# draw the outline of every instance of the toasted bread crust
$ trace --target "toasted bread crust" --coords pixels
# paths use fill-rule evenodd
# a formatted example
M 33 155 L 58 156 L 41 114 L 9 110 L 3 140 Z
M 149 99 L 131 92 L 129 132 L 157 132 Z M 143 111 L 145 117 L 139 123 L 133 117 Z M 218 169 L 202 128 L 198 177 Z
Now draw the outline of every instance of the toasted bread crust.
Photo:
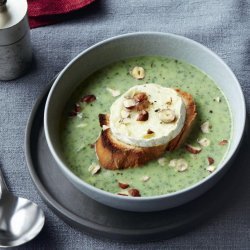
M 100 165 L 105 168 L 114 170 L 115 169 L 122 169 L 126 168 L 139 166 L 144 164 L 149 161 L 157 158 L 161 156 L 165 151 L 167 145 L 162 145 L 154 147 L 143 148 L 130 145 L 124 143 L 119 141 L 115 138 L 113 136 L 110 129 L 105 129 L 107 130 L 102 131 L 96 143 L 96 152 L 99 159 Z M 109 115 L 100 114 L 99 119 L 101 126 L 109 124 Z
M 193 123 L 197 114 L 196 111 L 196 106 L 193 99 L 191 95 L 181 90 L 176 89 L 177 93 L 181 96 L 185 104 L 186 108 L 186 119 L 182 131 L 172 140 L 166 145 L 163 145 L 151 147 L 138 147 L 127 144 L 120 141 L 115 138 L 112 134 L 109 128 L 101 132 L 95 146 L 97 156 L 102 167 L 112 170 L 118 169 L 122 169 L 139 166 L 144 164 L 150 161 L 158 158 L 163 155 L 167 151 L 171 151 L 179 147 L 184 141 L 188 135 L 191 129 Z M 101 126 L 105 125 L 109 126 L 109 115 L 105 114 L 99 114 L 99 121 Z

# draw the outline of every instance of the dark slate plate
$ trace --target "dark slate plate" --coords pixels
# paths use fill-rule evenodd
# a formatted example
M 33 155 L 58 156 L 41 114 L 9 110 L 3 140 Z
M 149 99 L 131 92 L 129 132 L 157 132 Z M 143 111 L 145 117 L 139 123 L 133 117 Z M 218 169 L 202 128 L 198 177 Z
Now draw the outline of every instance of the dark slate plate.
M 179 207 L 163 211 L 146 213 L 130 212 L 114 209 L 99 203 L 86 196 L 80 192 L 63 176 L 49 151 L 44 134 L 43 123 L 43 116 L 45 103 L 49 89 L 47 89 L 34 106 L 27 125 L 25 143 L 26 159 L 31 177 L 41 196 L 53 211 L 71 226 L 85 232 L 112 239 L 132 242 L 141 241 L 150 241 L 170 238 L 187 231 L 204 221 L 210 216 L 214 214 L 226 204 L 230 197 L 237 195 L 237 187 L 238 181 L 244 173 L 245 164 L 247 159 L 247 145 L 244 141 L 241 149 L 237 156 L 237 164 L 233 165 L 222 179 L 211 189 L 202 196 L 195 200 Z

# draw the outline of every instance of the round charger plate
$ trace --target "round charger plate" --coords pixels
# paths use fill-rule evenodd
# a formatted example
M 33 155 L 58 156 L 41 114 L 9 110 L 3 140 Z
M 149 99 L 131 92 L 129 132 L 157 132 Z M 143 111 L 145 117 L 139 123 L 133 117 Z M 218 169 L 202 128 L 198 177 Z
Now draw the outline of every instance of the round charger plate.
M 204 221 L 210 216 L 216 213 L 219 208 L 223 207 L 232 195 L 237 195 L 236 185 L 239 179 L 243 176 L 247 158 L 247 146 L 244 141 L 240 151 L 236 157 L 237 164 L 233 164 L 223 178 L 211 189 L 202 196 L 182 206 L 158 212 L 148 212 L 144 213 L 123 211 L 106 206 L 99 203 L 80 192 L 66 179 L 59 169 L 51 154 L 47 145 L 44 133 L 43 121 L 44 108 L 50 85 L 37 101 L 32 111 L 26 128 L 25 145 L 25 151 L 28 168 L 33 181 L 41 196 L 44 200 L 55 213 L 71 226 L 88 233 L 92 233 L 100 237 L 107 237 L 111 239 L 131 242 L 160 240 L 170 238 L 190 230 L 195 226 Z

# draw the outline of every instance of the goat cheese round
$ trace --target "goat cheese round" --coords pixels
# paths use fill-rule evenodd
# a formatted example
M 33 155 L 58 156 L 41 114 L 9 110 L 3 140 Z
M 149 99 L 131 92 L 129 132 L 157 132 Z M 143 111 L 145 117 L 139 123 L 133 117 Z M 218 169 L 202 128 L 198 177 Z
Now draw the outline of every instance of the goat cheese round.
M 169 142 L 179 134 L 183 128 L 186 116 L 186 110 L 185 105 L 182 99 L 174 89 L 165 87 L 155 84 L 144 84 L 142 85 L 137 85 L 131 88 L 116 100 L 112 105 L 110 109 L 110 128 L 114 137 L 120 141 L 134 146 L 145 147 L 149 147 L 167 144 Z

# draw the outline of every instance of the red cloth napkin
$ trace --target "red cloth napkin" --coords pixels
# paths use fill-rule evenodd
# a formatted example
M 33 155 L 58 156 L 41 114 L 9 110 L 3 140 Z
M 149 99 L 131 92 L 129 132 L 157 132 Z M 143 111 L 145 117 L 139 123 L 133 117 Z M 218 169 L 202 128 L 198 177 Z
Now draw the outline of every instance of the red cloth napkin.
M 41 26 L 52 24 L 59 21 L 59 15 L 68 13 L 72 11 L 77 10 L 91 3 L 96 0 L 28 0 L 28 13 L 30 26 L 31 28 L 35 28 Z

